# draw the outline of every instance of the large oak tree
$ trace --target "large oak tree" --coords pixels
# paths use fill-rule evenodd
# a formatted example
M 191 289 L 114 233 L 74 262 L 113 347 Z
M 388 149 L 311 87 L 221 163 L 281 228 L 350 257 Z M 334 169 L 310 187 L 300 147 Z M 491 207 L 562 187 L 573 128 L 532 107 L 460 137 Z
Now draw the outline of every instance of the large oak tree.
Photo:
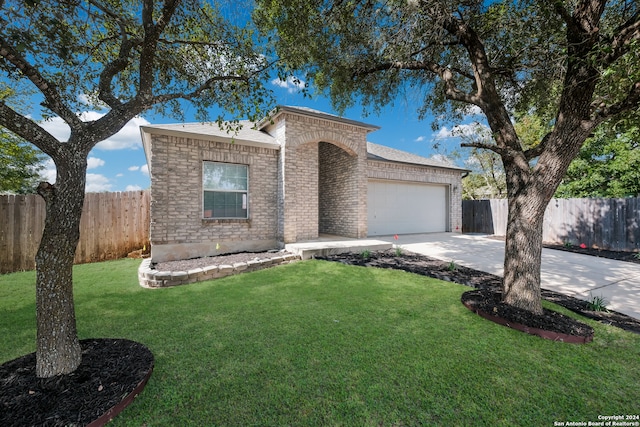
M 11 103 L 6 99 L 0 100 L 0 125 L 37 147 L 53 159 L 57 175 L 55 184 L 41 183 L 37 191 L 46 200 L 46 221 L 40 247 L 36 256 L 37 275 L 36 292 L 37 328 L 36 373 L 40 378 L 73 372 L 81 362 L 81 352 L 77 336 L 72 287 L 72 266 L 79 235 L 79 225 L 84 197 L 88 153 L 97 143 L 113 135 L 135 116 L 152 108 L 182 117 L 182 100 L 203 120 L 210 107 L 216 105 L 238 116 L 258 117 L 267 111 L 268 95 L 257 77 L 265 66 L 265 56 L 257 53 L 255 33 L 250 30 L 237 2 L 220 2 L 193 0 L 44 0 L 10 1 L 0 0 L 0 82 L 19 94 L 36 92 L 41 106 L 39 112 L 20 107 L 26 103 Z M 61 118 L 71 128 L 68 141 L 59 141 L 33 119 L 39 116 Z M 104 113 L 99 119 L 85 121 L 80 113 L 96 106 Z
M 454 120 L 479 108 L 492 132 L 493 142 L 473 142 L 465 145 L 490 150 L 499 155 L 504 166 L 509 207 L 504 268 L 503 302 L 537 313 L 542 312 L 540 285 L 542 224 L 545 208 L 584 142 L 603 121 L 638 109 L 640 98 L 640 5 L 634 0 L 509 0 L 503 1 L 453 0 L 257 0 L 256 18 L 260 27 L 272 37 L 279 56 L 288 66 L 283 73 L 306 73 L 306 79 L 330 94 L 336 106 L 342 108 L 352 105 L 356 99 L 376 108 L 391 102 L 401 94 L 417 101 L 416 108 L 423 113 L 431 110 L 436 116 Z M 538 145 L 529 149 L 524 147 L 514 125 L 514 116 L 519 111 L 550 117 L 550 130 Z

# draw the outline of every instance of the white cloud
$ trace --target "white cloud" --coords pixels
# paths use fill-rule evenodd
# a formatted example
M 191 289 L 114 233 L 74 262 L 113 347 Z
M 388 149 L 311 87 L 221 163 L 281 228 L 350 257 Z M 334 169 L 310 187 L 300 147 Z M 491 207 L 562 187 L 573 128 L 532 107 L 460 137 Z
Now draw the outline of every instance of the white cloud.
M 476 105 L 469 105 L 466 109 L 465 114 L 467 117 L 484 116 L 484 114 L 480 107 Z
M 40 176 L 42 180 L 53 184 L 56 180 L 56 168 L 54 163 L 51 158 L 47 158 L 43 163 L 44 167 L 40 172 Z
M 93 96 L 86 94 L 82 94 L 77 97 L 78 101 L 89 108 L 96 109 L 101 110 L 99 109 L 105 108 L 108 106 L 105 104 L 96 97 L 98 96 Z
M 425 140 L 425 136 L 422 136 L 422 135 L 418 137 L 413 141 L 416 142 L 423 142 Z
M 438 131 L 434 136 L 435 139 L 462 138 L 468 139 L 471 138 L 476 138 L 487 135 L 487 132 L 490 132 L 488 126 L 477 122 L 467 124 L 457 125 L 450 129 L 445 126 Z
M 147 164 L 145 164 L 141 166 L 131 166 L 127 169 L 130 171 L 139 171 L 143 174 L 145 175 L 149 175 L 148 168 Z
M 289 76 L 286 80 L 282 80 L 278 78 L 272 80 L 270 83 L 281 88 L 287 89 L 288 93 L 295 93 L 300 91 L 305 88 L 305 83 L 303 80 L 295 78 L 296 77 Z
M 117 173 L 119 174 L 116 174 L 116 177 L 120 178 L 118 177 L 122 177 L 125 175 L 121 173 Z
M 140 186 L 136 185 L 128 185 L 125 187 L 125 191 L 138 191 L 143 189 Z
M 112 189 L 112 185 L 106 176 L 99 174 L 87 173 L 85 189 L 86 192 L 98 192 L 109 191 Z M 56 179 L 56 168 L 52 159 L 49 158 L 44 161 L 44 168 L 40 172 L 40 176 L 42 180 L 55 185 Z M 96 159 L 103 163 L 104 163 L 101 159 Z
M 450 128 L 449 130 L 446 126 L 442 128 L 438 130 L 438 131 L 434 136 L 435 139 L 444 139 L 452 137 L 452 134 Z
M 80 94 L 77 98 L 79 102 L 81 102 L 85 104 L 90 104 L 90 100 L 88 95 L 86 94 Z
M 477 156 L 469 156 L 464 162 L 465 166 L 472 167 L 480 165 L 480 162 Z
M 124 126 L 121 130 L 111 137 L 98 143 L 95 148 L 103 150 L 138 149 L 141 147 L 141 140 L 139 126 L 148 125 L 148 121 L 141 117 L 135 117 Z M 67 124 L 59 117 L 55 117 L 41 123 L 41 126 L 60 141 L 68 141 L 70 134 L 70 130 Z M 91 121 L 101 118 L 105 114 L 92 111 L 88 111 L 80 114 L 80 118 L 84 121 Z
M 39 125 L 43 128 L 53 136 L 60 141 L 68 141 L 70 134 L 70 129 L 66 123 L 59 117 L 55 117 L 44 121 Z
M 93 157 L 89 157 L 87 160 L 87 169 L 94 169 L 105 165 L 105 161 L 99 158 Z
M 110 183 L 108 178 L 103 175 L 97 174 L 88 173 L 86 177 L 86 181 L 85 192 L 99 192 L 110 191 L 112 187 L 111 183 Z
M 489 129 L 487 126 L 476 122 L 477 123 L 464 124 L 455 126 L 452 130 L 452 135 L 458 137 L 476 137 L 487 134 L 485 133 L 489 131 Z
M 95 148 L 103 150 L 137 149 L 142 148 L 139 126 L 148 125 L 148 121 L 141 117 L 136 117 L 130 121 L 117 133 L 111 137 L 97 144 Z

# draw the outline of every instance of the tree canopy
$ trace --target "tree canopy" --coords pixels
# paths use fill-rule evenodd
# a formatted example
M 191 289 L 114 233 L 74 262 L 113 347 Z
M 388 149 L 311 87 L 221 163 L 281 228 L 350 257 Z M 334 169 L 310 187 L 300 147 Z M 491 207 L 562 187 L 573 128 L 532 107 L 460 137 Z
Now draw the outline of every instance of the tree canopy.
M 2 128 L 0 128 L 0 193 L 26 194 L 35 193 L 40 180 L 39 172 L 42 168 L 42 156 L 40 152 L 31 145 Z
M 0 125 L 0 194 L 22 194 L 35 193 L 40 179 L 39 171 L 43 170 L 43 158 L 42 153 L 30 144 Z M 15 91 L 7 87 L 3 88 L 0 82 L 0 100 L 5 100 L 15 97 Z
M 258 24 L 266 31 L 277 29 L 273 42 L 288 72 L 302 72 L 317 89 L 330 95 L 337 107 L 343 109 L 359 101 L 375 109 L 394 101 L 399 94 L 414 101 L 421 112 L 433 111 L 437 120 L 456 120 L 468 113 L 471 105 L 485 107 L 476 74 L 483 71 L 490 74 L 502 101 L 510 112 L 535 110 L 549 120 L 555 119 L 567 66 L 568 54 L 567 25 L 577 25 L 575 14 L 598 12 L 597 42 L 590 46 L 594 68 L 609 78 L 598 82 L 599 98 L 604 107 L 626 98 L 630 88 L 639 78 L 639 57 L 627 53 L 637 50 L 637 3 L 629 0 L 607 1 L 475 1 L 395 0 L 390 1 L 260 0 L 255 14 Z M 599 118 L 614 112 L 609 109 L 599 111 Z M 481 60 L 487 68 L 479 68 Z M 624 107 L 618 103 L 616 111 Z
M 596 197 L 615 198 L 640 196 L 640 118 L 631 116 L 625 119 L 603 123 L 583 145 L 578 155 L 571 163 L 554 196 L 558 198 L 592 198 Z M 463 180 L 463 198 L 469 199 L 492 198 L 506 198 L 506 189 L 504 169 L 498 155 L 490 151 L 471 148 L 464 165 L 471 171 L 468 177 Z M 540 117 L 528 115 L 517 119 L 515 126 L 525 146 L 531 148 L 540 142 L 547 131 L 543 125 Z M 469 142 L 477 141 L 491 137 L 482 126 L 472 134 L 465 134 L 462 139 Z
M 603 197 L 610 198 L 633 197 L 640 197 L 640 118 L 611 122 L 596 130 L 593 136 L 586 141 L 580 152 L 571 164 L 556 193 L 556 197 Z

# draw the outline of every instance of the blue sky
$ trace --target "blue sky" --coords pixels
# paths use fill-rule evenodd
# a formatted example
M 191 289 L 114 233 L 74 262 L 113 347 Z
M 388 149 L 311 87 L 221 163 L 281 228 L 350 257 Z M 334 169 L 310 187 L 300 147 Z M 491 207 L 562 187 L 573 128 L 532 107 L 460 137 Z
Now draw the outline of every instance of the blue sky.
M 175 118 L 146 114 L 131 121 L 116 135 L 98 144 L 91 152 L 88 158 L 87 185 L 86 192 L 119 191 L 139 190 L 149 188 L 150 181 L 139 130 L 140 125 L 176 123 Z M 451 128 L 444 127 L 435 132 L 431 128 L 431 117 L 419 121 L 416 113 L 419 106 L 399 98 L 393 106 L 386 107 L 378 114 L 372 113 L 364 117 L 362 106 L 357 105 L 344 113 L 344 117 L 378 126 L 382 129 L 369 134 L 369 141 L 427 157 L 448 153 L 459 147 L 459 140 L 450 136 Z M 329 113 L 335 114 L 328 99 L 323 97 L 310 98 L 302 96 L 293 82 L 285 82 L 274 80 L 269 83 L 279 105 L 303 106 Z M 66 140 L 69 134 L 67 126 L 59 118 L 42 123 L 42 126 L 59 139 Z M 42 175 L 44 179 L 52 183 L 55 181 L 55 169 L 52 161 L 47 161 Z M 86 120 L 98 118 L 100 112 L 83 112 Z M 432 147 L 437 140 L 442 147 L 437 151 Z M 184 122 L 195 121 L 188 114 Z M 211 117 L 217 116 L 217 111 L 212 111 Z M 464 166 L 459 159 L 456 164 Z

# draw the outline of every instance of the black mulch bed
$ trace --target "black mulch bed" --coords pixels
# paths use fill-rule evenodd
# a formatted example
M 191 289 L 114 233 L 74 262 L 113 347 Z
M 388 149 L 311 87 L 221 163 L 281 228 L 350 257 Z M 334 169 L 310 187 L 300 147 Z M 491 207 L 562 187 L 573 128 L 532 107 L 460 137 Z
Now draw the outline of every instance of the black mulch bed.
M 544 308 L 542 315 L 534 315 L 530 312 L 509 305 L 502 302 L 502 293 L 484 289 L 477 289 L 472 291 L 465 292 L 461 297 L 461 302 L 471 310 L 485 317 L 489 316 L 502 320 L 498 322 L 522 331 L 526 329 L 536 329 L 541 331 L 529 331 L 529 333 L 542 336 L 549 339 L 572 342 L 591 342 L 594 332 L 592 327 L 560 313 Z M 515 325 L 524 325 L 524 328 L 513 326 Z
M 558 250 L 593 256 L 615 260 L 640 264 L 640 252 L 622 251 L 616 251 L 591 247 L 581 247 L 580 245 L 568 244 L 560 244 L 545 242 L 543 242 L 543 247 L 549 249 Z M 493 236 L 488 236 L 488 237 L 495 240 L 505 240 L 505 236 Z
M 546 243 L 542 245 L 546 248 L 556 250 L 567 251 L 582 254 L 616 260 L 640 264 L 639 252 L 615 251 L 596 248 L 584 247 L 584 248 L 577 245 L 562 245 Z
M 398 269 L 464 285 L 498 294 L 502 291 L 502 278 L 495 275 L 405 251 L 399 256 L 392 250 L 387 251 L 373 252 L 367 257 L 357 253 L 349 253 L 333 255 L 317 258 L 353 265 L 372 267 Z M 577 333 L 582 336 L 580 331 L 586 331 L 584 327 L 591 327 L 566 316 L 546 309 L 545 313 L 549 312 L 554 313 L 552 318 L 548 315 L 536 316 L 529 312 L 517 313 L 506 311 L 495 303 L 495 298 L 487 298 L 487 312 L 494 312 L 494 308 L 501 311 L 501 316 L 506 320 L 532 327 L 574 335 Z M 542 297 L 548 300 L 586 317 L 633 332 L 640 334 L 640 320 L 615 311 L 592 311 L 588 302 L 556 292 L 542 289 Z M 566 325 L 559 326 L 558 315 L 566 320 Z
M 93 422 L 118 405 L 147 379 L 153 368 L 153 355 L 144 345 L 124 339 L 89 339 L 80 341 L 82 352 L 82 362 L 76 371 L 67 375 L 62 375 L 47 379 L 37 379 L 35 373 L 35 352 L 0 365 L 0 425 L 5 427 L 14 426 L 85 426 Z

